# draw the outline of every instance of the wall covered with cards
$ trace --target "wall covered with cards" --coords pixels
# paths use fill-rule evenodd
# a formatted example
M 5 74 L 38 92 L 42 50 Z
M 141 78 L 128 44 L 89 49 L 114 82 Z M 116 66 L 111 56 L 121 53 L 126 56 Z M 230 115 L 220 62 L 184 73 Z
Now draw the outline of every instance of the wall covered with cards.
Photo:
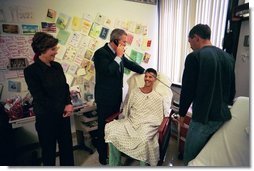
M 109 36 L 113 28 L 120 28 L 125 29 L 128 34 L 128 39 L 126 53 L 130 59 L 135 61 L 140 64 L 145 68 L 152 67 L 157 69 L 158 39 L 158 15 L 157 6 L 153 4 L 148 4 L 122 0 L 64 0 L 66 1 L 52 0 L 37 1 L 31 0 L 0 0 L 0 75 L 0 83 L 4 85 L 3 91 L 1 99 L 3 101 L 16 95 L 24 96 L 28 92 L 26 84 L 23 77 L 23 71 L 24 65 L 32 64 L 34 55 L 31 46 L 31 39 L 36 31 L 44 31 L 56 36 L 59 40 L 59 50 L 55 60 L 61 63 L 67 78 L 68 83 L 72 89 L 81 89 L 81 98 L 84 100 L 90 100 L 93 93 L 94 79 L 94 70 L 93 63 L 91 59 L 95 50 L 102 46 L 109 41 Z M 132 74 L 125 69 L 125 80 Z M 128 87 L 125 83 L 125 93 Z

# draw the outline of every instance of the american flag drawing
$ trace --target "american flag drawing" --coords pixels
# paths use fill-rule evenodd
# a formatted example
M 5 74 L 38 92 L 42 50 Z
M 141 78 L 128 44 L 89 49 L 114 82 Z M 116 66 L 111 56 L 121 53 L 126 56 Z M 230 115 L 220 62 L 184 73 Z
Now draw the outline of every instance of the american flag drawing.
M 57 33 L 56 32 L 56 24 L 54 23 L 41 22 L 42 31 L 45 32 Z

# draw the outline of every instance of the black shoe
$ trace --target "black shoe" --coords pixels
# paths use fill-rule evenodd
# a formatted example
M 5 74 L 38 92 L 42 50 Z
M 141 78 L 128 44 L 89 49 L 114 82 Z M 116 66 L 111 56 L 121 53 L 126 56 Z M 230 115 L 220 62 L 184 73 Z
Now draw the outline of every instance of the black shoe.
M 99 159 L 100 164 L 103 165 L 107 165 L 107 163 L 106 159 L 104 160 Z
M 103 165 L 107 165 L 108 164 L 107 161 L 101 160 L 99 160 L 100 164 Z

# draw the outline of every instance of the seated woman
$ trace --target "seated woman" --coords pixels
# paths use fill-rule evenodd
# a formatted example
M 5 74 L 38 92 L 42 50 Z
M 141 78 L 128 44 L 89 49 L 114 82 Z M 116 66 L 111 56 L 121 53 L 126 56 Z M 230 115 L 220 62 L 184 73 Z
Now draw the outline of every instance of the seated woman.
M 145 76 L 144 78 L 145 84 L 143 87 L 134 89 L 130 94 L 126 104 L 121 115 L 122 119 L 112 121 L 105 126 L 105 140 L 109 145 L 109 165 L 114 166 L 121 165 L 121 152 L 137 160 L 141 161 L 140 165 L 144 165 L 147 163 L 152 166 L 156 166 L 159 159 L 159 153 L 158 134 L 157 134 L 159 125 L 161 124 L 163 117 L 163 97 L 155 91 L 153 90 L 153 86 L 156 80 L 157 74 L 156 70 L 150 68 L 145 71 Z

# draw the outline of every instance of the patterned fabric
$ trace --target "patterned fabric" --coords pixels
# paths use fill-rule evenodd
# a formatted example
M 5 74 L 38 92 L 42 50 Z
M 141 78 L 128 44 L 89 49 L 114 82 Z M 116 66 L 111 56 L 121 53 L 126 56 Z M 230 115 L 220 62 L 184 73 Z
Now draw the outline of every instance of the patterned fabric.
M 170 108 L 173 95 L 173 93 L 170 87 L 172 83 L 168 77 L 167 75 L 158 72 L 157 79 L 153 86 L 154 91 L 155 91 L 160 94 L 163 98 L 164 106 L 163 104 L 164 110 L 164 116 L 168 118 L 171 110 L 171 108 Z M 130 77 L 129 77 L 127 81 L 128 85 L 128 92 L 125 99 L 124 104 L 128 100 L 128 96 L 132 90 L 138 87 L 142 87 L 145 84 L 144 79 L 145 74 L 139 74 L 135 73 Z M 159 80 L 161 81 L 158 81 Z
M 136 88 L 130 93 L 129 99 L 124 107 L 123 113 L 124 119 L 115 120 L 105 125 L 105 142 L 111 142 L 117 149 L 131 157 L 138 160 L 144 161 L 148 163 L 152 166 L 156 166 L 159 159 L 158 129 L 158 128 L 162 121 L 163 117 L 163 98 L 157 92 L 153 91 L 147 94 L 141 92 L 140 88 Z

